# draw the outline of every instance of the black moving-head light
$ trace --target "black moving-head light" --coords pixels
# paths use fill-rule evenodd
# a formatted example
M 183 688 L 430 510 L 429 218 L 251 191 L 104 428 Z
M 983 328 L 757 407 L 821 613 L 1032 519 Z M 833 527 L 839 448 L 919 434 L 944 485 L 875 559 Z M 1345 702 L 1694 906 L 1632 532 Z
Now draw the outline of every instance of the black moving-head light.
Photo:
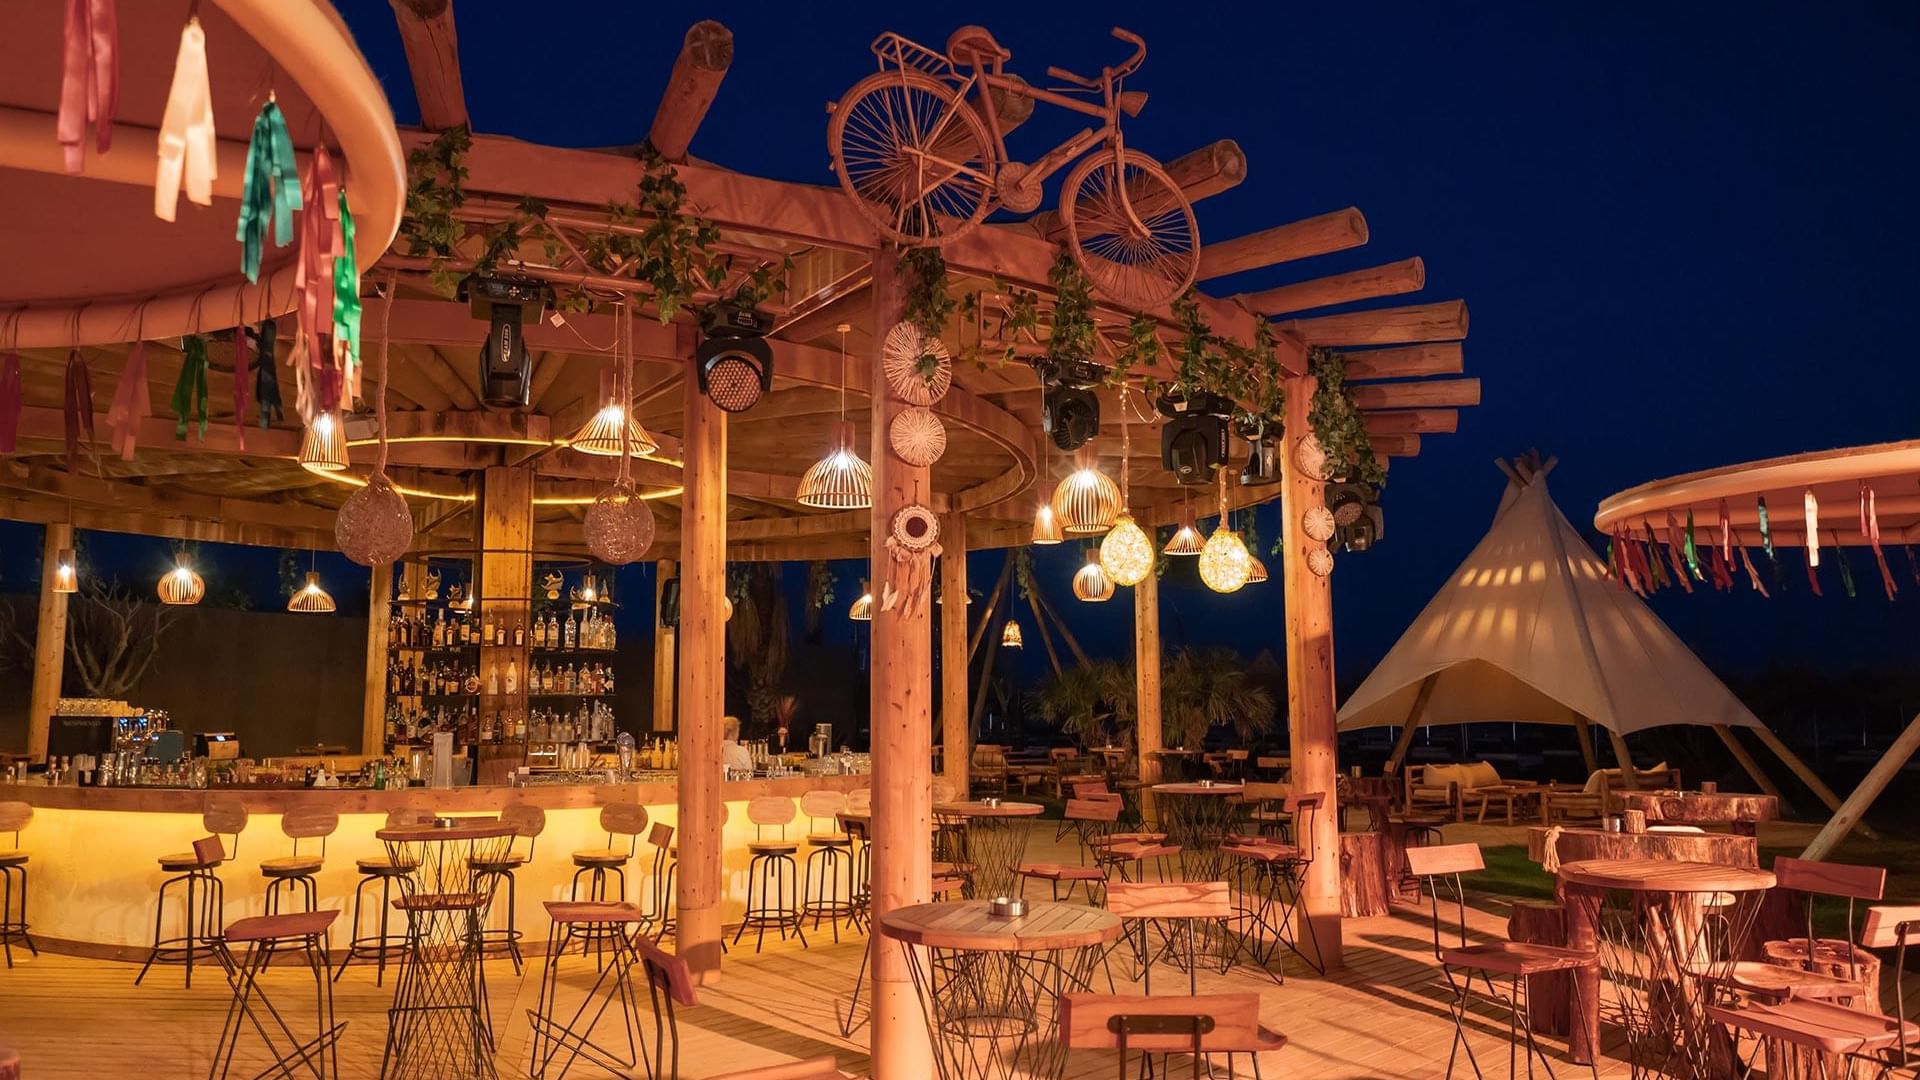
M 1043 357 L 1032 364 L 1044 387 L 1042 426 L 1061 451 L 1071 452 L 1083 446 L 1098 434 L 1100 423 L 1100 405 L 1093 388 L 1106 378 L 1108 369 L 1092 360 L 1078 359 L 1060 361 Z
M 455 297 L 469 302 L 472 316 L 489 320 L 489 333 L 479 355 L 481 399 L 490 408 L 523 408 L 529 404 L 531 384 L 531 355 L 524 338 L 524 325 L 530 316 L 534 318 L 553 301 L 551 285 L 534 278 L 515 275 L 475 275 L 462 279 Z
M 1217 470 L 1229 460 L 1229 417 L 1233 410 L 1232 401 L 1206 392 L 1184 396 L 1171 394 L 1160 397 L 1155 407 L 1170 420 L 1162 428 L 1162 462 L 1181 485 L 1198 485 L 1213 483 Z
M 1235 421 L 1235 433 L 1249 444 L 1247 463 L 1240 473 L 1240 485 L 1249 487 L 1272 485 L 1283 479 L 1279 465 L 1277 440 L 1270 433 L 1267 420 L 1243 415 Z
M 772 317 L 741 303 L 719 303 L 700 313 L 704 338 L 696 351 L 699 388 L 723 411 L 736 414 L 748 410 L 771 391 L 773 372 L 772 349 L 765 339 L 773 324 Z

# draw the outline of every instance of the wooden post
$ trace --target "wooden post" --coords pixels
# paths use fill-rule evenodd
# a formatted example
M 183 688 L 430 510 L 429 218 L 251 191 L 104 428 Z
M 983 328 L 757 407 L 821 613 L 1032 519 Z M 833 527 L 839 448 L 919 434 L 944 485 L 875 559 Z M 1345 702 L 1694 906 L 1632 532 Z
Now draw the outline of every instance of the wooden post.
M 684 957 L 699 980 L 710 985 L 720 977 L 721 949 L 723 759 L 721 741 L 724 706 L 727 428 L 725 414 L 697 389 L 691 331 L 682 329 L 682 345 L 689 367 L 684 383 L 683 482 L 681 529 L 678 702 L 680 706 L 678 745 L 680 757 L 678 796 L 677 955 Z
M 385 751 L 390 616 L 393 593 L 393 563 L 381 563 L 372 567 L 369 602 L 362 726 L 360 752 L 364 755 L 378 755 Z
M 1584 716 L 1575 714 L 1573 722 L 1577 735 L 1586 772 L 1589 777 L 1598 770 L 1597 756 L 1591 738 L 1591 724 Z
M 677 632 L 675 627 L 666 624 L 662 618 L 668 582 L 673 581 L 677 568 L 673 559 L 661 559 L 655 564 L 657 573 L 653 653 L 653 682 L 651 728 L 654 732 L 672 732 L 675 728 L 675 715 L 677 656 Z
M 1842 811 L 1841 801 L 1828 785 L 1802 760 L 1787 747 L 1770 729 L 1762 725 L 1753 729 L 1762 742 L 1836 815 Z M 1864 823 L 1855 822 L 1860 832 L 1872 839 L 1879 839 L 1878 834 Z
M 930 900 L 931 858 L 931 596 L 902 597 L 889 610 L 877 601 L 873 617 L 870 710 L 872 732 L 871 905 L 876 929 L 889 911 Z M 874 594 L 880 598 L 890 580 L 899 589 L 906 583 L 887 544 L 892 518 L 899 509 L 928 497 L 928 475 L 925 467 L 911 467 L 895 457 L 888 442 L 887 428 L 906 405 L 888 391 L 881 350 L 886 330 L 902 319 L 905 297 L 895 248 L 884 243 L 873 252 L 871 384 L 873 388 L 870 459 L 874 468 L 870 564 L 875 569 Z M 876 931 L 870 938 L 873 980 L 871 1060 L 875 1077 L 919 1078 L 935 1073 L 925 1016 L 913 986 L 905 946 Z
M 977 738 L 980 720 L 989 696 L 990 682 L 998 652 L 1002 647 L 1003 633 L 990 635 L 986 641 L 986 655 L 983 661 L 979 692 L 971 700 L 968 728 L 970 738 Z M 1013 601 L 1011 595 L 1006 595 L 1005 588 L 1011 574 L 1016 553 L 1009 548 L 1000 582 L 989 601 L 987 613 L 975 638 L 976 647 L 982 633 L 987 631 L 988 623 L 997 609 L 996 604 L 1002 596 L 1006 596 L 1008 619 L 1012 617 Z M 965 795 L 969 788 L 960 792 Z
M 1637 770 L 1632 761 L 1629 750 L 1623 736 L 1611 728 L 1607 728 L 1616 761 L 1621 773 L 1621 785 L 1626 790 L 1637 790 Z
M 1318 382 L 1312 375 L 1286 378 L 1285 437 L 1281 455 L 1285 495 L 1282 526 L 1289 727 L 1293 786 L 1297 792 L 1324 792 L 1329 808 L 1334 804 L 1337 779 L 1337 732 L 1334 702 L 1334 667 L 1330 577 L 1317 576 L 1307 567 L 1308 550 L 1324 547 L 1304 534 L 1302 519 L 1311 509 L 1324 506 L 1324 485 L 1297 468 L 1295 449 L 1301 439 L 1312 432 L 1308 411 Z M 1317 856 L 1305 875 L 1297 940 L 1317 944 L 1324 970 L 1342 968 L 1341 867 L 1338 859 Z M 1323 813 L 1314 816 L 1311 850 L 1326 855 L 1339 851 L 1339 814 Z
M 1051 622 L 1070 651 L 1082 667 L 1090 666 L 1091 661 L 1065 622 L 1055 611 L 1043 593 L 1036 587 L 1032 594 L 1032 598 L 1037 601 L 1042 611 Z
M 1134 588 L 1134 647 L 1136 698 L 1136 736 L 1137 774 L 1143 784 L 1151 784 L 1159 780 L 1159 760 L 1154 756 L 1163 746 L 1162 736 L 1161 649 L 1157 573 L 1151 571 Z
M 1785 803 L 1785 799 L 1778 788 L 1760 768 L 1754 757 L 1737 739 L 1729 725 L 1713 725 L 1713 730 L 1743 769 L 1764 794 L 1771 795 Z
M 968 735 L 968 685 L 970 666 L 967 591 L 967 534 L 964 514 L 948 514 L 942 520 L 941 594 L 942 730 L 944 776 L 959 794 L 969 792 L 970 741 Z M 991 610 L 983 613 L 983 624 L 991 619 Z
M 1865 813 L 1895 775 L 1901 771 L 1920 745 L 1920 714 L 1917 714 L 1896 740 L 1880 758 L 1801 855 L 1805 860 L 1824 860 L 1861 820 Z
M 46 760 L 51 720 L 62 690 L 67 629 L 67 594 L 54 591 L 61 552 L 73 546 L 73 527 L 67 523 L 51 523 L 46 526 L 35 644 L 35 659 L 30 693 L 27 753 L 31 760 L 38 762 Z
M 1385 775 L 1392 776 L 1397 772 L 1409 748 L 1411 740 L 1431 696 L 1437 679 L 1437 673 L 1428 676 L 1423 680 L 1383 771 Z

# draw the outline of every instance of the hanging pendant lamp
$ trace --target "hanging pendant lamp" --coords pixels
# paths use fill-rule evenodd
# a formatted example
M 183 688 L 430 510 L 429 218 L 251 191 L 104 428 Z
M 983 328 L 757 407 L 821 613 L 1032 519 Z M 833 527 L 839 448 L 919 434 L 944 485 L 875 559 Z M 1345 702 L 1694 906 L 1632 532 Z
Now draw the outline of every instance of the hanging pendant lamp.
M 623 306 L 615 337 L 612 365 L 600 373 L 600 399 L 604 404 L 581 428 L 568 443 L 571 449 L 594 456 L 620 457 L 624 452 L 641 457 L 658 451 L 658 443 L 632 416 L 621 390 L 625 369 L 622 354 L 622 340 L 626 333 L 625 310 Z
M 863 580 L 861 584 L 862 593 L 851 605 L 849 611 L 849 618 L 855 621 L 871 621 L 873 618 L 874 600 L 867 582 Z
M 1004 625 L 1001 641 L 1002 648 L 1023 648 L 1024 642 L 1022 629 L 1017 621 L 1009 618 Z
M 1065 533 L 1078 535 L 1103 533 L 1112 527 L 1121 508 L 1121 498 L 1118 486 L 1098 469 L 1091 452 L 1082 449 L 1076 469 L 1056 487 L 1052 500 L 1052 509 L 1059 526 Z
M 196 604 L 205 596 L 205 581 L 192 569 L 188 555 L 183 551 L 176 556 L 176 568 L 163 575 L 157 584 L 157 592 L 161 603 L 178 606 L 188 606 Z
M 57 556 L 52 586 L 53 593 L 71 594 L 77 592 L 77 565 L 73 549 L 60 549 Z
M 287 607 L 288 612 L 305 613 L 333 613 L 336 609 L 335 601 L 320 584 L 317 572 L 310 570 L 306 576 L 306 583 L 290 597 Z
M 1043 493 L 1039 499 L 1035 514 L 1030 540 L 1032 545 L 1050 545 L 1062 543 L 1064 538 L 1059 522 L 1047 495 Z M 1045 478 L 1051 476 L 1050 463 L 1051 439 L 1042 438 L 1043 462 L 1041 476 Z
M 300 466 L 315 472 L 336 472 L 345 470 L 349 465 L 345 443 L 343 425 L 336 413 L 324 412 L 315 415 L 306 427 L 298 459 Z
M 1154 552 L 1151 539 L 1135 521 L 1129 511 L 1129 474 L 1130 438 L 1125 425 L 1127 404 L 1124 390 L 1122 401 L 1123 435 L 1120 499 L 1121 508 L 1112 527 L 1101 541 L 1099 550 L 1100 562 L 1107 575 L 1116 584 L 1129 587 L 1139 584 L 1153 569 Z
M 1085 602 L 1103 602 L 1111 599 L 1115 591 L 1114 583 L 1102 568 L 1096 553 L 1090 551 L 1088 561 L 1076 574 L 1073 580 L 1073 591 L 1078 599 Z
M 839 419 L 834 426 L 831 450 L 802 476 L 795 499 L 803 506 L 826 509 L 861 509 L 872 507 L 872 468 L 857 453 L 854 427 L 846 418 L 846 337 L 851 324 L 842 323 L 835 327 L 840 336 L 840 394 Z
M 1205 544 L 1199 557 L 1198 570 L 1203 582 L 1212 590 L 1223 594 L 1236 592 L 1246 584 L 1251 571 L 1252 557 L 1239 533 L 1231 528 L 1230 512 L 1227 505 L 1226 471 L 1219 472 L 1219 523 Z
M 1270 576 L 1267 568 L 1261 559 L 1249 552 L 1250 566 L 1246 584 L 1256 584 L 1268 581 Z
M 1205 541 L 1194 524 L 1192 507 L 1189 503 L 1182 506 L 1182 523 L 1162 551 L 1163 554 L 1171 556 L 1197 556 L 1204 550 Z

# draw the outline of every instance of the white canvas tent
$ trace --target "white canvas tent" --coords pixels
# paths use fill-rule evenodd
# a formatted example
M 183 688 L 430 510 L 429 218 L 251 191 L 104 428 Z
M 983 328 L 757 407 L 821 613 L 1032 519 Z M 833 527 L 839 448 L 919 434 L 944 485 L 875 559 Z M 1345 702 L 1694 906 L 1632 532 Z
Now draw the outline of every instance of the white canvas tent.
M 1500 722 L 1601 725 L 1618 737 L 1656 726 L 1688 724 L 1754 728 L 1772 743 L 1762 724 L 1633 592 L 1622 589 L 1548 495 L 1544 468 L 1502 465 L 1510 479 L 1490 530 L 1338 713 L 1340 731 L 1383 726 Z

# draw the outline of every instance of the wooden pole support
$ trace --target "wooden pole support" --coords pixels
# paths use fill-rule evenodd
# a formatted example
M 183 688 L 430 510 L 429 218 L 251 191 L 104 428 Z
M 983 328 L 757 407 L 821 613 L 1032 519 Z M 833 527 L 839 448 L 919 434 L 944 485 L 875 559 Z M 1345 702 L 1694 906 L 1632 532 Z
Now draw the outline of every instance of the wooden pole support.
M 46 760 L 51 718 L 62 692 L 67 631 L 68 594 L 53 591 L 61 552 L 73 546 L 73 526 L 66 523 L 50 523 L 45 528 L 40 594 L 37 617 L 33 672 L 30 696 L 27 753 L 34 762 Z
M 1430 343 L 1408 346 L 1351 352 L 1346 354 L 1346 379 L 1351 382 L 1373 379 L 1404 378 L 1458 374 L 1464 370 L 1463 345 L 1455 343 Z
M 1622 735 L 1613 729 L 1607 728 L 1616 761 L 1621 773 L 1621 783 L 1624 790 L 1637 790 L 1637 770 L 1632 761 L 1630 751 Z
M 1424 287 L 1424 263 L 1418 256 L 1397 262 L 1240 295 L 1238 300 L 1250 309 L 1271 316 L 1282 315 L 1355 301 L 1415 292 Z
M 1778 788 L 1759 766 L 1757 761 L 1738 740 L 1729 725 L 1713 725 L 1713 730 L 1749 777 L 1764 794 L 1772 795 L 1784 804 L 1786 800 Z
M 1438 677 L 1436 673 L 1423 679 L 1391 753 L 1384 767 L 1384 774 L 1391 776 L 1397 772 L 1409 748 L 1414 733 L 1431 697 Z
M 967 522 L 964 514 L 948 514 L 943 517 L 942 534 L 940 632 L 942 680 L 941 721 L 944 775 L 957 793 L 969 791 L 970 740 L 968 736 L 968 684 L 970 664 L 970 645 L 967 632 Z M 991 611 L 983 615 L 983 624 L 991 619 Z
M 1136 698 L 1136 731 L 1137 775 L 1143 783 L 1150 784 L 1158 780 L 1159 761 L 1153 755 L 1162 748 L 1161 649 L 1158 574 L 1150 571 L 1134 588 L 1134 647 Z
M 468 121 L 451 0 L 391 0 L 419 107 L 421 127 L 436 132 L 463 125 Z
M 393 593 L 393 563 L 381 563 L 372 567 L 369 600 L 360 754 L 379 755 L 385 751 L 390 616 Z
M 703 20 L 693 25 L 686 34 L 672 70 L 648 135 L 648 143 L 668 161 L 683 161 L 693 137 L 706 115 L 730 66 L 734 53 L 733 35 L 724 25 L 712 20 Z
M 1899 773 L 1920 746 L 1920 714 L 1917 714 L 1901 734 L 1876 763 L 1799 857 L 1808 860 L 1822 860 L 1827 858 L 1852 829 L 1859 825 L 1866 812 L 1892 779 Z
M 1576 714 L 1574 718 L 1574 726 L 1579 742 L 1583 762 L 1586 773 L 1589 777 L 1599 769 L 1596 753 L 1592 742 L 1590 722 L 1583 716 Z
M 1296 333 L 1307 343 L 1326 346 L 1393 345 L 1440 341 L 1458 341 L 1467 337 L 1468 317 L 1466 303 L 1460 299 L 1405 307 L 1377 309 L 1287 321 L 1280 325 Z
M 1763 725 L 1752 729 L 1756 735 L 1829 809 L 1837 814 L 1842 808 L 1841 800 L 1825 782 L 1769 729 Z M 1876 840 L 1880 835 L 1860 821 L 1856 826 L 1862 834 Z

